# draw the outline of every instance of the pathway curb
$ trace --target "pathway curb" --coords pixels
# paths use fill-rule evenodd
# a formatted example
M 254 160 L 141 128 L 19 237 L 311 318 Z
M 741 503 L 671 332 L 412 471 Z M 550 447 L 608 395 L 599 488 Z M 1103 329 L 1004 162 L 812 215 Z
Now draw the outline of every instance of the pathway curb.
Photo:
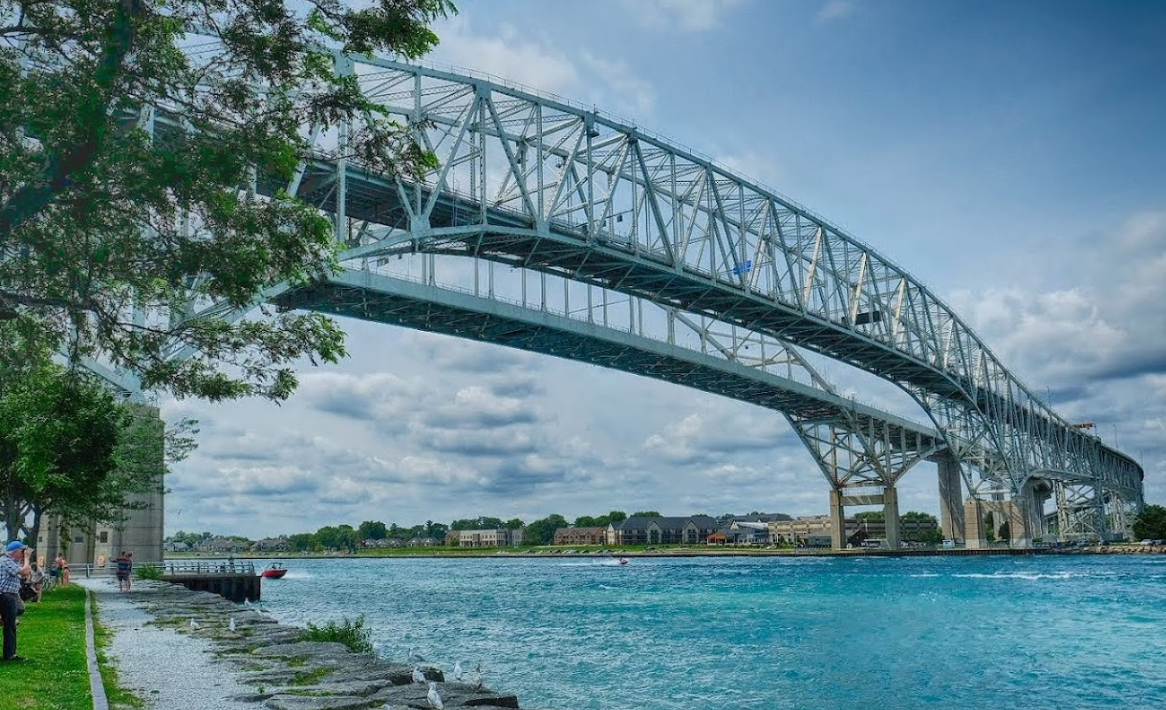
M 91 590 L 86 588 L 85 620 L 86 630 L 86 652 L 92 698 L 94 710 L 109 710 L 109 706 L 96 656 L 94 627 L 93 623 L 92 608 L 96 603 L 95 596 Z

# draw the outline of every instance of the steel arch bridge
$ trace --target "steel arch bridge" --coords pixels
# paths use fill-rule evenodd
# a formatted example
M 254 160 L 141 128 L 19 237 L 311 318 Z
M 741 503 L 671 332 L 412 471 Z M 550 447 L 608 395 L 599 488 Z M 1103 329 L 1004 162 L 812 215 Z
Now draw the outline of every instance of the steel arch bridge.
M 830 483 L 835 545 L 841 544 L 843 507 L 881 503 L 897 518 L 896 481 L 923 457 L 937 460 L 944 534 L 972 545 L 983 544 L 982 513 L 996 507 L 1012 522 L 1017 544 L 1026 545 L 1045 530 L 1044 502 L 1054 496 L 1059 535 L 1103 537 L 1128 530 L 1131 516 L 1143 507 L 1141 468 L 1132 458 L 1074 427 L 1014 376 L 950 307 L 899 266 L 820 216 L 690 150 L 607 114 L 486 78 L 385 60 L 336 56 L 337 66 L 435 152 L 442 166 L 418 182 L 384 178 L 343 156 L 356 125 L 343 124 L 333 131 L 304 127 L 316 146 L 338 149 L 339 159 L 302 163 L 290 184 L 257 184 L 260 194 L 285 189 L 332 215 L 347 272 L 305 289 L 272 286 L 265 298 L 284 307 L 315 309 L 508 344 L 670 380 L 777 409 L 786 416 Z M 923 426 L 840 399 L 800 349 L 851 365 L 897 385 L 919 404 L 933 425 Z M 157 135 L 184 129 L 178 118 L 160 109 L 143 113 L 143 123 Z M 210 307 L 188 317 L 240 318 L 246 314 Z M 170 357 L 193 355 L 175 346 Z

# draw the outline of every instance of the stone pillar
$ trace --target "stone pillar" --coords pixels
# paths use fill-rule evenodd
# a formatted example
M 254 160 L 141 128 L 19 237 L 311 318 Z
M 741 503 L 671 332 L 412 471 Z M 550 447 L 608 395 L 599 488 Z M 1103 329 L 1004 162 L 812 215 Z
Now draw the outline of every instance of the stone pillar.
M 949 450 L 932 459 L 938 464 L 940 520 L 942 533 L 945 539 L 949 539 L 959 542 L 964 540 L 965 526 L 964 508 L 962 504 L 962 478 L 959 463 Z
M 893 550 L 898 550 L 900 546 L 900 526 L 899 507 L 897 497 L 897 489 L 888 484 L 884 491 L 885 539 L 888 547 Z
M 832 548 L 836 550 L 841 550 L 846 548 L 847 542 L 845 528 L 845 515 L 841 492 L 836 489 L 832 489 L 830 493 L 830 523 Z
M 965 520 L 965 548 L 970 549 L 984 549 L 987 545 L 983 523 L 983 511 L 981 502 L 974 498 L 969 498 L 966 502 L 963 509 L 963 516 Z

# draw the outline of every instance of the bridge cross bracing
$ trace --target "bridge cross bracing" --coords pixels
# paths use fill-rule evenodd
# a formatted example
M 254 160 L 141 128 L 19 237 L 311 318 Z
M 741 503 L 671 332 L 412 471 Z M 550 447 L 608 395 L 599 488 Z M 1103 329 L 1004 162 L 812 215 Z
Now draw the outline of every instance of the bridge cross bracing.
M 285 188 L 332 215 L 348 272 L 306 290 L 274 286 L 269 297 L 278 304 L 374 317 L 351 306 L 357 299 L 349 275 L 385 276 L 396 260 L 408 260 L 421 284 L 436 290 L 440 263 L 442 279 L 498 305 L 506 291 L 526 309 L 546 314 L 549 293 L 561 289 L 566 321 L 609 324 L 613 303 L 629 311 L 616 330 L 633 339 L 652 323 L 667 330 L 661 341 L 669 348 L 711 354 L 725 372 L 744 367 L 763 373 L 782 368 L 828 400 L 835 391 L 810 365 L 799 349 L 849 364 L 898 385 L 916 401 L 935 427 L 893 425 L 889 414 L 847 418 L 839 407 L 827 419 L 780 407 L 833 487 L 838 517 L 844 505 L 881 500 L 891 508 L 896 479 L 923 457 L 945 459 L 944 514 L 958 522 L 964 494 L 971 500 L 1015 499 L 1023 513 L 1022 545 L 1044 529 L 1043 499 L 1054 496 L 1061 535 L 1119 531 L 1142 505 L 1142 470 L 1131 458 L 1073 426 L 1019 381 L 945 303 L 902 268 L 836 226 L 792 201 L 681 146 L 606 114 L 481 77 L 383 60 L 338 57 L 338 64 L 357 78 L 365 92 L 412 129 L 440 159 L 440 167 L 418 183 L 374 175 L 343 153 L 355 125 L 328 131 L 304 127 L 321 148 L 321 159 L 302 165 L 290 185 L 255 184 L 260 193 Z M 598 354 L 603 335 L 573 341 L 568 328 L 549 328 L 518 346 L 656 376 L 650 366 Z M 480 303 L 477 317 L 460 320 L 466 336 L 504 343 L 506 330 L 472 329 L 467 324 L 495 306 Z M 743 399 L 719 377 L 682 377 L 673 380 Z M 400 316 L 401 324 L 437 330 L 444 318 L 431 300 L 427 317 Z M 163 106 L 149 120 L 159 138 L 183 127 Z M 242 317 L 205 304 L 190 304 L 191 317 Z M 369 304 L 386 295 L 379 285 L 356 289 Z M 689 353 L 659 354 L 638 341 L 632 349 L 682 361 Z M 752 359 L 745 350 L 765 345 L 770 355 Z M 954 537 L 964 536 L 956 522 L 944 522 Z M 392 307 L 373 318 L 395 322 Z M 175 346 L 173 357 L 192 355 Z

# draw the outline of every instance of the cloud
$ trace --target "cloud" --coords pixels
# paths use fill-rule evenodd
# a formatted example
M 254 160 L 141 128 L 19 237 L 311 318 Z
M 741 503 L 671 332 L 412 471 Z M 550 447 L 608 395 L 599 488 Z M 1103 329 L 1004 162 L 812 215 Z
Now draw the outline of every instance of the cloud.
M 703 31 L 720 26 L 722 17 L 733 8 L 742 4 L 742 0 L 624 0 L 624 7 L 629 14 L 635 17 L 645 26 L 660 29 L 673 27 L 692 32 Z
M 578 89 L 580 77 L 575 63 L 563 51 L 555 49 L 548 39 L 533 39 L 510 24 L 503 23 L 493 32 L 482 34 L 476 32 L 465 19 L 459 16 L 439 25 L 436 29 L 442 40 L 433 55 L 435 60 L 469 68 L 476 73 L 492 74 L 512 83 L 517 83 L 542 91 L 565 95 Z
M 816 16 L 816 22 L 820 24 L 841 20 L 852 15 L 857 9 L 853 0 L 829 0 L 823 4 Z
M 598 77 L 602 84 L 608 87 L 614 100 L 612 106 L 630 106 L 635 109 L 634 114 L 640 116 L 650 114 L 657 97 L 656 91 L 649 82 L 637 76 L 626 62 L 617 60 L 607 60 L 596 57 L 586 50 L 582 55 L 585 63 Z

